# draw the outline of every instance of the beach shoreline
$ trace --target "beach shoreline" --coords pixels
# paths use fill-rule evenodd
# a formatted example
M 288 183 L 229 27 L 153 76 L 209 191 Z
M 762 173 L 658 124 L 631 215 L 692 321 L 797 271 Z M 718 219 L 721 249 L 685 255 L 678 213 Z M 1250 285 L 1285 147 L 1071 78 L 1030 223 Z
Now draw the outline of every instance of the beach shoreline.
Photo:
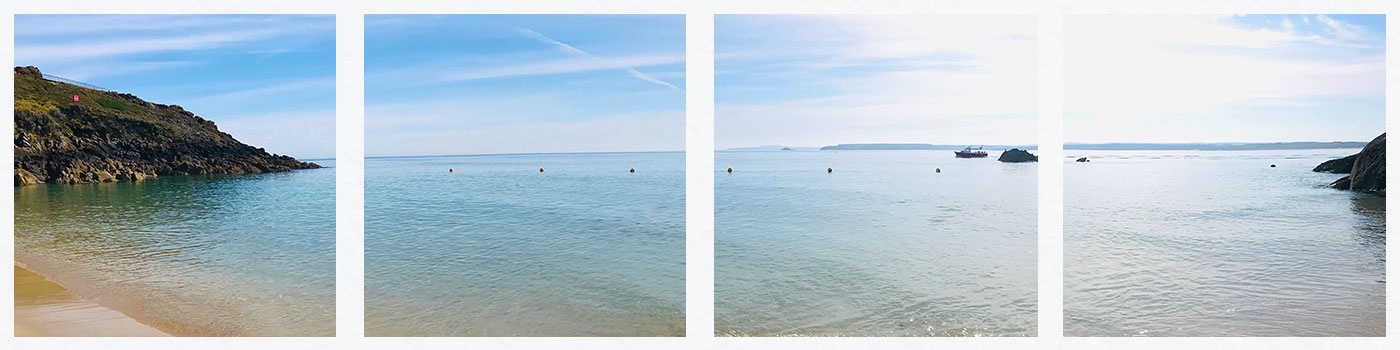
M 120 312 L 77 297 L 60 284 L 25 268 L 16 261 L 14 282 L 15 312 L 15 337 L 65 337 L 70 336 L 93 337 L 165 337 L 171 335 L 144 324 Z

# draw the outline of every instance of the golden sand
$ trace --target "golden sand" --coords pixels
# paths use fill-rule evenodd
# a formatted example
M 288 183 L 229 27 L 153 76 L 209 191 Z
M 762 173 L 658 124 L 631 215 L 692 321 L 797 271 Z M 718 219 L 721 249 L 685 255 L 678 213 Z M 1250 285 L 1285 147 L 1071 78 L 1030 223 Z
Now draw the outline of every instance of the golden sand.
M 62 286 L 16 264 L 14 277 L 15 299 L 15 336 L 27 337 L 77 336 L 84 337 L 159 337 L 168 335 L 114 310 L 79 299 Z

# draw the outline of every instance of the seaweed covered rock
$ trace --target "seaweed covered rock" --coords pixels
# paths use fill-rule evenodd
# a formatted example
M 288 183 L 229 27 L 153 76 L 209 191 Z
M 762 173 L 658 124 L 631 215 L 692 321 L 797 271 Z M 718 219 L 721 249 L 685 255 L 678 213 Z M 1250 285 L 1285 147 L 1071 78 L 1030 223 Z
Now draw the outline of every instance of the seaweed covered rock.
M 211 174 L 245 174 L 319 168 L 317 164 L 297 161 L 293 157 L 271 154 L 262 149 L 244 144 L 216 128 L 215 123 L 195 115 L 178 106 L 150 103 L 130 94 L 96 90 L 44 79 L 38 69 L 33 67 L 15 67 L 14 158 L 16 185 L 43 183 L 88 183 L 144 180 L 164 175 Z
M 1028 152 L 1028 151 L 1013 148 L 1003 152 L 999 157 L 997 161 L 1006 162 L 1034 162 L 1038 161 L 1038 157 Z

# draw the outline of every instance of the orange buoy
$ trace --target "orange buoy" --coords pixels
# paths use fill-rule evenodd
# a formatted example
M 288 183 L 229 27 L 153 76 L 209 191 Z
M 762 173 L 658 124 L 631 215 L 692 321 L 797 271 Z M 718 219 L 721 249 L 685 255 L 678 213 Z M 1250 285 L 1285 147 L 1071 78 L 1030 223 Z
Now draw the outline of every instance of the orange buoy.
M 454 171 L 452 168 L 449 168 L 449 171 L 450 173 Z
M 828 173 L 830 173 L 834 170 L 831 168 L 829 168 L 827 169 Z
M 941 168 L 937 168 L 935 169 L 936 173 L 941 173 Z
M 729 168 L 728 167 L 727 172 L 732 173 L 733 169 L 731 168 L 733 167 Z
M 543 173 L 541 172 L 544 172 L 544 170 L 545 169 L 541 168 L 540 167 L 539 172 Z

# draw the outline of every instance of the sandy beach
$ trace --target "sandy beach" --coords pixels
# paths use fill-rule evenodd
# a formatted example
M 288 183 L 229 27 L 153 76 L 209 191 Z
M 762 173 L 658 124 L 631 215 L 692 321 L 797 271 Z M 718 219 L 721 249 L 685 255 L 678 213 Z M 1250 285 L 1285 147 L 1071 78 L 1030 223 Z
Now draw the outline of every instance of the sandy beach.
M 98 337 L 163 337 L 168 335 L 114 310 L 77 298 L 61 285 L 16 264 L 14 281 L 15 293 L 15 335 L 22 337 L 46 337 L 69 336 Z

